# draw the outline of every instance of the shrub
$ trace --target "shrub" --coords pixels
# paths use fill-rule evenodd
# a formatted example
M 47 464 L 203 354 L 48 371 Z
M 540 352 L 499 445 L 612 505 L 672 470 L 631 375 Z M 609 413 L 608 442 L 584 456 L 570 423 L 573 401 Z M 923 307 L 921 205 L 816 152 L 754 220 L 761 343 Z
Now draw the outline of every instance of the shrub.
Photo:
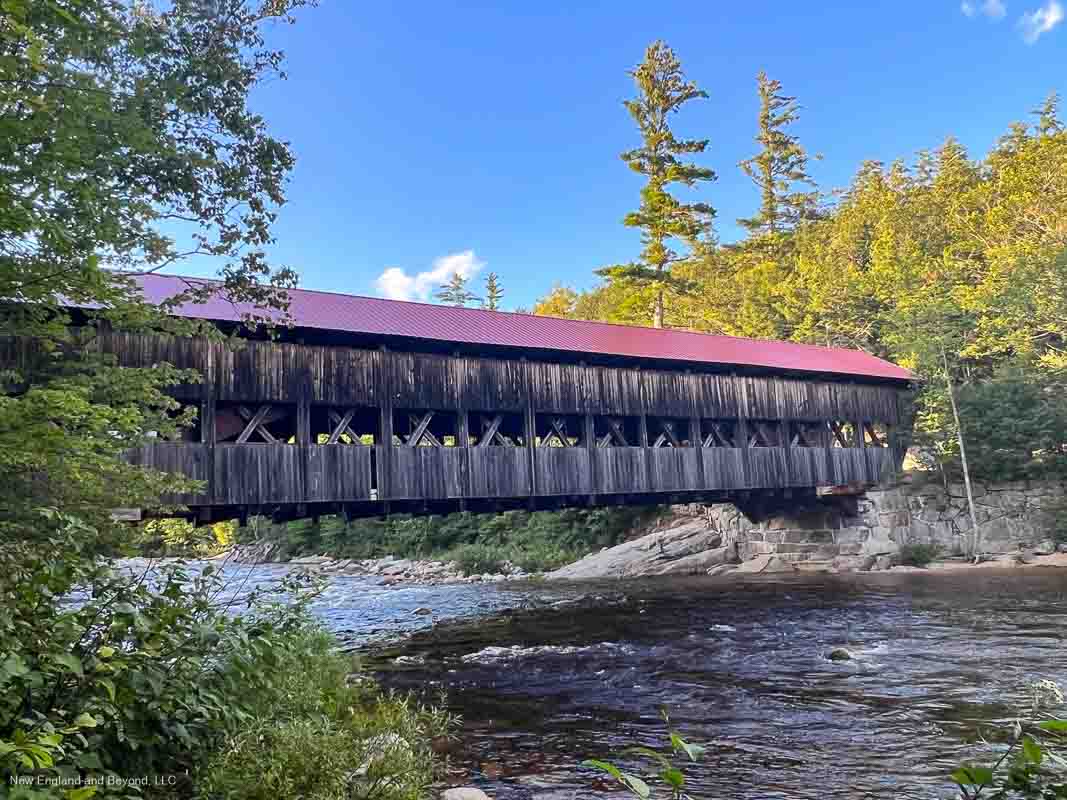
M 434 737 L 446 734 L 451 724 L 447 714 L 393 694 L 384 695 L 369 681 L 349 681 L 352 661 L 334 649 L 331 637 L 311 630 L 298 638 L 297 645 L 285 651 L 278 666 L 282 677 L 272 691 L 251 698 L 252 713 L 244 725 L 226 739 L 199 775 L 198 788 L 208 796 L 245 800 L 272 800 L 299 796 L 311 800 L 360 797 L 405 800 L 423 797 L 434 777 L 434 757 L 429 744 Z
M 456 548 L 450 555 L 464 575 L 470 575 L 500 572 L 504 559 L 502 553 L 499 548 L 481 544 L 469 544 Z
M 139 577 L 121 573 L 83 552 L 96 533 L 76 519 L 53 513 L 49 521 L 60 532 L 45 541 L 8 544 L 0 549 L 0 780 L 7 788 L 16 777 L 40 776 L 47 782 L 80 774 L 103 781 L 138 775 L 183 776 L 173 790 L 189 796 L 195 792 L 190 782 L 219 747 L 257 732 L 282 752 L 324 720 L 341 736 L 368 738 L 403 720 L 409 731 L 430 729 L 425 712 L 411 708 L 410 718 L 379 697 L 372 687 L 348 688 L 345 680 L 353 665 L 331 648 L 331 640 L 314 626 L 305 610 L 307 597 L 284 585 L 285 598 L 255 595 L 236 609 L 221 604 L 225 588 L 210 567 L 195 576 L 176 564 Z M 65 788 L 36 785 L 25 797 L 66 797 Z M 128 797 L 141 787 L 100 786 L 95 797 L 114 792 Z M 414 782 L 423 781 L 432 764 L 424 745 L 416 749 L 425 767 Z
M 933 561 L 940 554 L 940 548 L 937 544 L 918 543 L 902 545 L 900 549 L 900 561 L 903 565 L 919 567 L 925 567 Z

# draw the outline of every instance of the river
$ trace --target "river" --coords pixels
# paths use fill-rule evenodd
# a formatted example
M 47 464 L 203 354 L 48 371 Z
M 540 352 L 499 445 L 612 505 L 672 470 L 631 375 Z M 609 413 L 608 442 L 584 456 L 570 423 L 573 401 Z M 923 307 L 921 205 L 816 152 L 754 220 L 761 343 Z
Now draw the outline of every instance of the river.
M 314 610 L 347 644 L 374 653 L 369 662 L 387 685 L 438 697 L 463 718 L 459 748 L 452 754 L 455 782 L 478 786 L 497 799 L 602 797 L 609 786 L 579 764 L 584 758 L 608 756 L 631 743 L 662 747 L 665 735 L 662 708 L 685 738 L 709 747 L 703 761 L 688 768 L 691 794 L 700 798 L 781 798 L 952 797 L 947 774 L 964 759 L 987 756 L 998 746 L 980 740 L 1029 704 L 1029 684 L 1038 679 L 1067 680 L 1067 570 L 1000 574 L 977 570 L 963 574 L 871 573 L 845 576 L 661 579 L 651 583 L 511 584 L 383 588 L 364 578 L 335 579 Z M 825 655 L 835 647 L 848 647 L 855 659 L 831 662 Z M 253 582 L 278 576 L 285 567 L 256 567 Z

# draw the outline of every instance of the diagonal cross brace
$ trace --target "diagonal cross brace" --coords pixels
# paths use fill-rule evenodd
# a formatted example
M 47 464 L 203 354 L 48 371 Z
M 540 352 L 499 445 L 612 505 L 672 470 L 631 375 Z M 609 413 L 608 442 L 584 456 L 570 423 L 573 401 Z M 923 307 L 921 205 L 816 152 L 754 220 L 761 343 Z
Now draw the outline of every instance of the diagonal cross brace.
M 271 414 L 272 408 L 269 404 L 262 404 L 254 414 L 247 406 L 242 405 L 238 406 L 237 411 L 248 423 L 236 440 L 237 444 L 246 443 L 253 433 L 258 433 L 267 443 L 277 443 L 277 439 L 265 426 L 266 422 L 278 418 L 280 413 Z
M 344 413 L 343 417 L 335 411 L 329 411 L 328 416 L 335 426 L 328 439 L 327 444 L 337 444 L 342 435 L 347 434 L 352 440 L 353 444 L 359 444 L 359 437 L 350 425 L 352 419 L 356 412 L 356 409 L 350 409 Z

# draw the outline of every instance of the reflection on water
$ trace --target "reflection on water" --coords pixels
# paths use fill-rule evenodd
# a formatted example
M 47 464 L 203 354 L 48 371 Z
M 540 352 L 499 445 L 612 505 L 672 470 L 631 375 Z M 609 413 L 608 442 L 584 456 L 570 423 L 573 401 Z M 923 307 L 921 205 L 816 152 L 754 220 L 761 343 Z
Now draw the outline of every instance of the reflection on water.
M 1059 572 L 995 575 L 985 570 L 961 575 L 886 574 L 788 579 L 667 579 L 631 584 L 506 584 L 387 588 L 366 577 L 334 577 L 313 611 L 348 644 L 376 648 L 385 682 L 436 696 L 443 688 L 453 709 L 464 717 L 462 743 L 454 755 L 457 782 L 472 783 L 501 799 L 603 797 L 607 786 L 577 764 L 634 743 L 660 747 L 664 730 L 659 709 L 669 708 L 674 724 L 692 741 L 710 745 L 705 761 L 691 769 L 692 795 L 702 798 L 781 798 L 954 797 L 945 776 L 961 761 L 991 752 L 997 746 L 976 739 L 1028 703 L 1028 683 L 1044 678 L 1067 683 L 1067 575 Z M 285 566 L 225 567 L 230 586 L 238 593 L 281 579 Z M 857 656 L 853 661 L 828 661 L 828 650 L 844 646 Z M 566 602 L 580 595 L 605 597 L 577 607 Z M 405 643 L 382 651 L 383 641 L 410 634 Z M 468 622 L 429 628 L 445 618 Z M 628 601 L 610 602 L 622 590 Z

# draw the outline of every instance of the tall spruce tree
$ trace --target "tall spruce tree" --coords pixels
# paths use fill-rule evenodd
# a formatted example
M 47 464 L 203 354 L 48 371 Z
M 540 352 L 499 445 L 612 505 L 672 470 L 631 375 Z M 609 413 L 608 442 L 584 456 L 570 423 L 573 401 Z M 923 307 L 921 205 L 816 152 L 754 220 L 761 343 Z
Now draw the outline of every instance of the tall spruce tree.
M 1052 136 L 1064 132 L 1065 128 L 1063 123 L 1059 116 L 1060 95 L 1053 90 L 1047 97 L 1041 106 L 1031 113 L 1038 118 L 1036 126 L 1038 134 L 1042 136 Z
M 685 161 L 681 157 L 705 152 L 708 139 L 678 139 L 671 130 L 669 117 L 689 101 L 709 96 L 686 77 L 673 50 L 662 41 L 656 41 L 646 49 L 644 61 L 629 73 L 637 86 L 638 96 L 624 103 L 637 125 L 642 138 L 641 147 L 624 152 L 620 156 L 632 169 L 648 179 L 641 192 L 640 208 L 624 217 L 624 225 L 641 229 L 643 247 L 639 261 L 602 268 L 597 272 L 612 282 L 623 281 L 651 288 L 653 297 L 652 324 L 658 328 L 664 325 L 665 295 L 668 289 L 685 290 L 689 284 L 672 274 L 672 265 L 685 257 L 669 245 L 672 239 L 681 240 L 691 248 L 711 233 L 714 210 L 708 203 L 683 203 L 669 192 L 672 183 L 691 187 L 717 178 L 713 170 Z
M 461 307 L 480 299 L 468 289 L 468 279 L 464 277 L 457 271 L 452 274 L 448 282 L 441 285 L 435 294 L 435 298 L 445 304 Z
M 486 294 L 484 303 L 484 307 L 488 310 L 499 310 L 503 295 L 503 290 L 499 282 L 499 276 L 494 272 L 489 272 L 486 277 L 485 286 Z
M 770 79 L 762 70 L 757 77 L 760 108 L 756 141 L 761 146 L 758 154 L 740 163 L 740 167 L 758 187 L 761 193 L 760 210 L 754 217 L 738 219 L 738 223 L 753 234 L 777 233 L 792 228 L 801 220 L 814 214 L 817 202 L 817 192 L 798 190 L 798 185 L 815 186 L 807 171 L 808 155 L 796 137 L 786 132 L 787 128 L 799 119 L 799 107 L 795 98 L 781 93 L 781 82 Z

